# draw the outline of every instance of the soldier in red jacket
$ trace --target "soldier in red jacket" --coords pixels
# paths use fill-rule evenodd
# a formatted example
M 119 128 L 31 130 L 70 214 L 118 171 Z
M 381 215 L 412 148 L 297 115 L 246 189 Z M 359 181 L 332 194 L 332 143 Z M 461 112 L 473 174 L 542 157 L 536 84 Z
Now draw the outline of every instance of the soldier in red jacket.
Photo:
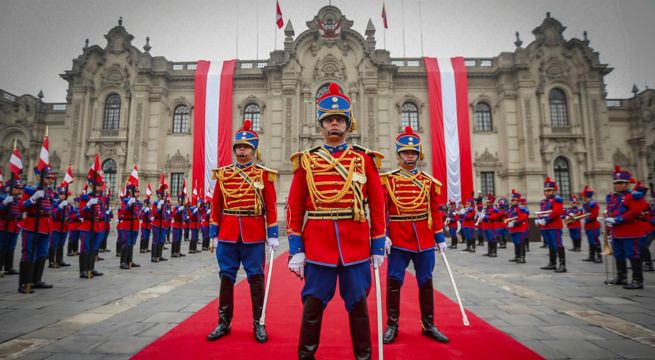
M 460 211 L 460 215 L 462 218 L 462 227 L 461 231 L 463 239 L 466 241 L 466 248 L 464 250 L 475 254 L 476 242 L 474 236 L 475 236 L 476 218 L 476 204 L 475 199 L 471 198 L 466 201 L 466 207 Z
M 83 221 L 80 227 L 80 253 L 79 258 L 80 278 L 88 279 L 104 275 L 95 269 L 95 264 L 104 234 L 105 230 L 106 206 L 102 196 L 104 181 L 98 174 L 91 173 L 87 178 L 89 190 L 88 194 L 84 194 L 80 196 L 80 202 L 78 207 L 80 215 Z
M 49 253 L 49 268 L 70 267 L 70 264 L 63 262 L 63 248 L 69 231 L 69 227 L 72 205 L 69 204 L 67 199 L 70 194 L 64 182 L 56 190 L 59 197 L 53 203 L 52 226 Z
M 19 268 L 19 285 L 18 292 L 27 293 L 31 292 L 29 284 L 37 288 L 52 288 L 51 284 L 43 283 L 42 278 L 48 253 L 49 237 L 52 229 L 51 224 L 52 204 L 56 195 L 50 186 L 56 179 L 56 174 L 50 166 L 46 166 L 40 171 L 35 168 L 39 185 L 35 186 L 25 186 L 19 205 L 19 211 L 25 212 L 26 216 L 20 226 L 22 230 L 22 253 Z
M 216 250 L 216 257 L 220 271 L 219 316 L 218 326 L 206 337 L 210 341 L 215 340 L 229 333 L 234 309 L 233 290 L 240 264 L 244 267 L 250 287 L 255 340 L 260 343 L 266 342 L 268 337 L 265 327 L 259 321 L 262 315 L 264 298 L 264 276 L 265 242 L 274 250 L 279 244 L 278 235 L 275 183 L 277 172 L 252 162 L 254 158 L 259 159 L 258 145 L 259 138 L 256 132 L 251 129 L 251 120 L 245 120 L 243 128 L 237 131 L 234 136 L 233 151 L 236 157 L 236 163 L 213 170 L 212 177 L 217 181 L 213 193 L 210 227 L 210 238 Z
M 642 267 L 643 271 L 654 271 L 649 248 L 651 239 L 650 238 L 652 228 L 651 221 L 652 223 L 651 214 L 652 212 L 650 203 L 648 207 L 639 218 L 639 222 L 643 228 L 643 236 L 639 240 L 640 256 L 642 263 Z M 638 180 L 633 190 L 642 194 L 645 199 L 649 191 L 650 190 L 639 181 Z
M 457 249 L 458 238 L 457 235 L 461 229 L 459 210 L 455 201 L 449 201 L 448 208 L 446 212 L 446 220 L 451 241 L 450 249 Z
M 411 127 L 407 127 L 405 131 L 396 138 L 396 154 L 401 168 L 382 174 L 382 181 L 385 191 L 388 225 L 387 252 L 389 256 L 387 279 L 387 325 L 383 338 L 384 343 L 389 344 L 394 341 L 398 333 L 400 306 L 400 293 L 406 270 L 411 260 L 415 269 L 419 290 L 419 305 L 421 313 L 422 335 L 441 342 L 449 342 L 448 338 L 438 330 L 434 323 L 434 301 L 432 273 L 435 265 L 435 255 L 434 250 L 445 251 L 446 246 L 437 198 L 441 190 L 441 183 L 437 180 L 417 167 L 418 160 L 423 158 L 422 146 L 420 137 L 412 131 Z M 453 222 L 457 222 L 459 216 L 452 201 L 449 214 Z M 450 234 L 456 238 L 456 231 Z
M 642 193 L 630 190 L 629 185 L 634 180 L 629 172 L 623 170 L 616 165 L 613 174 L 613 182 L 614 192 L 606 195 L 607 213 L 605 224 L 610 228 L 612 239 L 612 250 L 616 262 L 617 274 L 615 279 L 608 282 L 612 285 L 624 285 L 623 289 L 643 289 L 643 275 L 638 242 L 645 234 L 645 229 L 641 224 L 640 219 L 644 212 L 648 211 L 648 205 Z M 627 264 L 626 259 L 630 260 L 633 275 L 631 284 L 627 284 Z
M 549 270 L 554 270 L 558 273 L 566 272 L 565 251 L 562 240 L 562 232 L 563 224 L 562 220 L 563 208 L 563 199 L 554 193 L 558 188 L 556 182 L 547 177 L 544 183 L 544 198 L 540 204 L 540 210 L 537 214 L 538 218 L 534 223 L 539 226 L 543 237 L 549 250 L 549 264 L 540 269 Z M 557 259 L 559 259 L 559 267 L 556 266 Z
M 197 248 L 199 237 L 200 225 L 202 213 L 201 214 L 202 201 L 198 199 L 196 195 L 192 195 L 192 200 L 191 205 L 188 209 L 188 217 L 189 219 L 188 226 L 190 230 L 190 236 L 189 253 L 192 254 L 200 252 Z
M 141 214 L 140 230 L 140 253 L 145 253 L 149 251 L 148 247 L 149 247 L 151 231 L 152 227 L 152 219 L 153 221 L 150 199 L 147 193 L 143 203 Z
M 579 207 L 579 202 L 577 196 L 573 195 L 569 197 L 569 207 L 564 209 L 564 216 L 563 218 L 569 231 L 570 236 L 574 247 L 570 249 L 570 251 L 577 252 L 581 251 L 581 218 L 579 217 L 583 215 L 583 209 Z
M 140 265 L 133 262 L 133 249 L 139 234 L 139 230 L 142 207 L 142 203 L 138 200 L 139 192 L 138 188 L 133 183 L 128 183 L 125 190 L 126 194 L 121 200 L 120 208 L 118 212 L 119 222 L 117 226 L 118 238 L 122 244 L 120 248 L 120 269 L 130 269 L 134 267 L 140 267 Z
M 581 193 L 581 195 L 583 202 L 583 213 L 584 217 L 582 219 L 589 246 L 589 253 L 588 258 L 582 260 L 584 261 L 592 261 L 596 263 L 602 263 L 600 236 L 601 223 L 598 221 L 599 211 L 599 205 L 593 198 L 594 190 L 586 185 Z
M 152 209 L 151 211 L 153 216 L 152 229 L 152 235 L 151 262 L 167 261 L 169 259 L 163 258 L 163 251 L 168 223 L 167 219 L 168 204 L 166 200 L 166 190 L 169 186 L 165 182 L 165 174 L 162 172 L 160 180 L 160 185 L 156 192 L 158 200 L 153 202 Z
M 0 275 L 4 277 L 4 274 L 15 275 L 19 273 L 13 268 L 14 256 L 18 234 L 20 230 L 20 222 L 22 218 L 22 213 L 19 208 L 19 201 L 23 190 L 23 186 L 19 177 L 14 175 L 4 186 L 0 186 Z
M 479 216 L 478 223 L 479 221 L 479 228 L 483 231 L 485 239 L 487 243 L 487 253 L 482 256 L 497 257 L 497 239 L 498 241 L 497 232 L 497 227 L 496 223 L 501 216 L 503 215 L 498 208 L 499 207 L 494 206 L 495 198 L 491 193 L 488 193 L 485 198 L 485 206 Z
M 528 226 L 529 211 L 526 206 L 521 205 L 521 194 L 512 189 L 509 212 L 505 221 L 510 232 L 511 239 L 514 245 L 515 253 L 515 258 L 508 261 L 515 262 L 518 264 L 526 263 L 525 256 L 527 239 L 526 230 Z
M 181 249 L 183 233 L 187 222 L 186 195 L 181 191 L 178 195 L 178 205 L 173 207 L 171 215 L 172 219 L 172 238 L 173 236 L 171 247 L 171 258 L 183 257 L 187 255 L 181 253 Z
M 382 155 L 355 145 L 351 146 L 346 141 L 347 133 L 357 128 L 352 116 L 350 99 L 342 93 L 336 83 L 331 83 L 327 93 L 317 100 L 317 119 L 326 144 L 293 155 L 291 159 L 294 167 L 294 175 L 289 193 L 286 219 L 290 251 L 289 268 L 306 281 L 301 296 L 303 304 L 303 312 L 298 350 L 299 359 L 313 359 L 319 345 L 323 309 L 334 295 L 336 284 L 339 278 L 340 293 L 349 315 L 351 339 L 356 359 L 371 359 L 370 327 L 366 300 L 371 284 L 370 260 L 378 268 L 384 261 L 386 231 L 384 195 L 378 171 Z M 366 200 L 371 221 L 367 220 Z

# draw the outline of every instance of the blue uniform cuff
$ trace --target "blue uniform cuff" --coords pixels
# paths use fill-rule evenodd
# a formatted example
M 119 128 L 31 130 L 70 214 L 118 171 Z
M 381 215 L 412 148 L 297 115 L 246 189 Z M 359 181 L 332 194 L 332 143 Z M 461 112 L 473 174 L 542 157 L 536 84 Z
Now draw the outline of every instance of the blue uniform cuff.
M 378 237 L 380 238 L 375 238 L 371 240 L 371 254 L 374 255 L 384 255 L 385 246 L 385 242 L 386 238 L 384 237 Z
M 623 217 L 619 215 L 620 216 L 615 217 L 615 224 L 622 224 L 624 221 Z
M 209 228 L 209 230 L 210 238 L 214 238 L 218 236 L 219 228 L 217 225 L 211 224 Z
M 296 234 L 293 234 L 288 236 L 289 246 L 289 251 L 291 255 L 295 255 L 297 253 L 305 252 L 301 236 Z
M 445 237 L 443 233 L 444 232 L 442 232 L 434 234 L 434 239 L 435 243 L 444 243 L 445 241 Z
M 278 238 L 278 225 L 274 225 L 270 227 L 269 226 L 267 230 L 268 234 L 268 238 Z

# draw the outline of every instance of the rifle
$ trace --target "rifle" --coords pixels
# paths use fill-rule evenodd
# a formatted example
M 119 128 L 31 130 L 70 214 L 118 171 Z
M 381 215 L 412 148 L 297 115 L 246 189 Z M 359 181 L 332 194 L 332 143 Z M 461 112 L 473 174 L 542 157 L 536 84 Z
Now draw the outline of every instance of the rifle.
M 518 219 L 518 216 L 513 217 L 504 219 L 504 223 L 507 224 L 514 221 Z
M 585 213 L 585 214 L 574 216 L 567 216 L 563 221 L 565 225 L 567 225 L 574 222 L 582 219 L 586 217 L 592 215 L 589 213 Z

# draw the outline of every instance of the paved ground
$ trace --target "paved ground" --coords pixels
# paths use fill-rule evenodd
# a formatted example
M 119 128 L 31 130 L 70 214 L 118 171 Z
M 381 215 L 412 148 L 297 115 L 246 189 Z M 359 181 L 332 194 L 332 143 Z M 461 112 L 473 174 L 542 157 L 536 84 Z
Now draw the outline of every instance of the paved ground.
M 40 290 L 31 295 L 17 294 L 17 276 L 0 278 L 0 358 L 41 359 L 124 359 L 137 352 L 213 299 L 218 291 L 217 272 L 213 254 L 204 253 L 153 265 L 146 254 L 137 254 L 136 259 L 143 267 L 130 271 L 118 270 L 118 257 L 112 252 L 103 255 L 107 260 L 97 263 L 97 268 L 105 273 L 103 277 L 91 280 L 77 279 L 77 258 L 65 258 L 75 266 L 58 269 L 46 269 L 45 280 L 55 284 L 54 289 Z M 514 254 L 510 244 L 506 250 L 499 249 L 499 258 L 493 259 L 482 256 L 483 248 L 474 254 L 451 250 L 447 253 L 466 307 L 548 359 L 654 359 L 655 353 L 655 273 L 646 273 L 646 290 L 630 291 L 603 285 L 605 278 L 604 265 L 582 262 L 586 249 L 579 253 L 567 252 L 569 272 L 564 275 L 538 269 L 546 262 L 546 251 L 533 244 L 527 264 L 519 265 L 506 261 Z M 442 262 L 438 261 L 435 280 L 436 289 L 455 299 Z

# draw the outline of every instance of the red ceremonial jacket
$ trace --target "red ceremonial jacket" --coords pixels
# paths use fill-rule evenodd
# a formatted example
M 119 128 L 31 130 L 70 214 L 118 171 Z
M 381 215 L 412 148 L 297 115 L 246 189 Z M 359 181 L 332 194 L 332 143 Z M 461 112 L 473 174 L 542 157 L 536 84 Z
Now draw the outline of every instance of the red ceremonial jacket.
M 646 235 L 646 229 L 643 225 L 640 219 L 648 209 L 648 204 L 644 198 L 642 193 L 628 190 L 622 193 L 614 193 L 608 194 L 606 198 L 607 202 L 607 211 L 608 217 L 614 218 L 616 222 L 614 226 L 612 226 L 611 231 L 612 237 L 617 239 L 626 238 L 634 239 L 635 238 L 640 238 Z
M 104 201 L 101 200 L 101 197 L 98 197 L 98 201 L 96 205 L 87 206 L 87 203 L 90 199 L 89 195 L 83 195 L 80 197 L 80 201 L 78 209 L 80 214 L 83 219 L 82 225 L 79 228 L 80 231 L 91 231 L 91 220 L 93 217 L 93 232 L 99 232 L 104 231 L 105 227 L 106 208 L 105 207 Z
M 509 212 L 509 218 L 513 218 L 516 217 L 516 220 L 513 220 L 514 225 L 510 228 L 510 233 L 522 233 L 527 231 L 529 223 L 528 222 L 529 215 L 529 211 L 526 206 L 519 205 L 511 206 Z
M 384 195 L 376 160 L 381 159 L 383 155 L 358 146 L 344 145 L 337 146 L 332 154 L 323 145 L 293 155 L 291 159 L 294 166 L 294 175 L 289 193 L 286 215 L 286 224 L 289 237 L 291 254 L 304 251 L 308 262 L 325 266 L 350 265 L 369 261 L 372 252 L 383 253 L 386 234 L 385 225 L 385 208 Z M 346 177 L 353 181 L 349 186 L 343 176 L 337 171 L 337 164 L 352 175 Z M 370 224 L 365 215 L 366 205 L 362 206 L 360 200 L 355 200 L 355 195 L 363 201 L 368 200 Z M 306 211 L 309 217 L 303 226 Z M 311 217 L 311 213 L 318 214 Z
M 52 225 L 52 231 L 67 233 L 69 230 L 69 225 L 72 205 L 68 204 L 62 209 L 58 207 L 62 200 L 55 199 L 53 204 Z
M 542 200 L 540 204 L 540 211 L 551 211 L 546 215 L 541 216 L 542 219 L 546 219 L 546 225 L 540 226 L 540 230 L 563 229 L 563 223 L 561 217 L 563 213 L 563 202 L 561 197 L 554 195 L 549 197 Z
M 41 234 L 50 234 L 52 227 L 52 221 L 51 217 L 52 213 L 52 204 L 55 197 L 55 194 L 53 190 L 49 188 L 44 188 L 44 197 L 43 197 L 34 203 L 29 198 L 36 192 L 37 188 L 30 186 L 25 186 L 23 189 L 23 193 L 19 205 L 19 210 L 27 214 L 20 225 L 21 229 L 32 232 L 37 232 Z M 39 214 L 38 229 L 35 229 L 36 225 L 37 204 L 40 204 Z
M 601 226 L 600 222 L 597 219 L 599 215 L 599 206 L 593 199 L 588 202 L 583 204 L 583 208 L 584 212 L 590 214 L 586 217 L 582 219 L 584 226 L 584 230 L 590 230 L 599 229 Z
M 476 219 L 476 211 L 473 207 L 468 207 L 465 212 L 462 216 L 462 227 L 465 228 L 473 228 L 475 227 Z
M 210 224 L 219 226 L 218 241 L 234 243 L 240 240 L 246 243 L 261 243 L 265 241 L 270 229 L 276 229 L 275 236 L 277 238 L 277 215 L 275 181 L 278 172 L 255 164 L 250 164 L 243 167 L 236 164 L 232 164 L 212 171 L 212 176 L 217 180 L 213 194 L 210 219 Z
M 5 205 L 0 204 L 0 231 L 6 232 L 15 233 L 19 232 L 19 224 L 22 219 L 22 213 L 19 209 L 19 199 L 17 195 L 13 201 Z
M 387 231 L 394 248 L 415 252 L 419 252 L 428 250 L 433 251 L 435 243 L 434 234 L 443 232 L 442 218 L 437 199 L 442 184 L 429 175 L 423 172 L 419 172 L 415 175 L 402 169 L 398 169 L 381 175 L 385 195 L 387 214 Z M 402 205 L 410 201 L 419 200 L 419 194 L 423 194 L 418 202 L 411 206 Z M 453 214 L 453 221 L 457 227 L 457 217 Z M 425 217 L 419 220 L 410 218 L 418 216 Z M 430 225 L 427 216 L 431 218 Z M 410 217 L 405 219 L 401 217 Z
M 569 207 L 564 210 L 564 220 L 569 215 L 575 216 L 579 216 L 583 213 L 583 209 L 581 209 L 576 206 L 571 206 L 573 207 Z M 568 229 L 577 229 L 581 228 L 581 220 L 576 220 L 566 225 Z
M 121 199 L 121 206 L 118 212 L 119 222 L 117 226 L 117 230 L 133 231 L 137 231 L 140 227 L 141 209 L 142 205 L 140 201 L 136 200 L 132 205 L 127 205 L 131 197 L 127 196 Z

